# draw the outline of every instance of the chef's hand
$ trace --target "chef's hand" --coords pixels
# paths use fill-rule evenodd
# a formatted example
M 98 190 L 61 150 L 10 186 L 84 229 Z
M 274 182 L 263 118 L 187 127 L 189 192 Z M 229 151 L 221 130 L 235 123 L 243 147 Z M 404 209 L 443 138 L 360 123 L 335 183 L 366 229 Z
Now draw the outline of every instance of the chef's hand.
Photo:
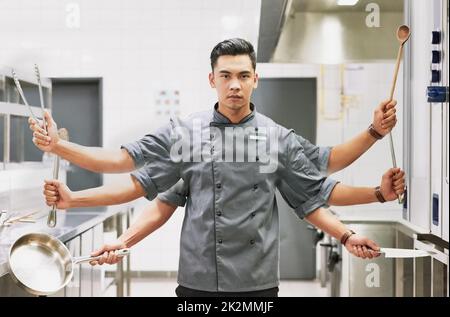
M 70 208 L 70 204 L 72 200 L 72 196 L 73 194 L 71 190 L 63 183 L 57 180 L 45 180 L 44 190 L 43 193 L 45 197 L 46 203 L 48 206 L 52 206 L 56 204 L 57 209 L 66 209 Z
M 47 123 L 47 132 L 44 128 L 43 122 L 36 122 L 31 116 L 28 120 L 29 126 L 33 133 L 33 137 L 32 141 L 39 149 L 45 152 L 51 152 L 59 141 L 60 139 L 58 135 L 57 124 L 46 110 L 44 113 L 45 122 Z
M 395 200 L 399 196 L 404 193 L 405 189 L 405 173 L 399 168 L 390 168 L 382 177 L 380 188 L 381 193 L 386 201 L 391 201 Z
M 98 256 L 102 255 L 100 259 L 88 262 L 93 266 L 98 265 L 96 264 L 101 265 L 105 263 L 110 264 L 115 264 L 122 260 L 123 256 L 120 256 L 116 255 L 115 251 L 118 250 L 126 248 L 126 244 L 119 240 L 117 240 L 111 244 L 106 244 L 102 246 L 102 247 L 91 253 L 91 256 Z
M 379 246 L 373 241 L 363 236 L 356 234 L 354 234 L 349 237 L 345 243 L 345 246 L 348 251 L 355 256 L 365 259 L 367 258 L 371 259 L 380 255 L 379 250 Z
M 375 131 L 384 136 L 388 134 L 393 128 L 397 124 L 396 112 L 396 108 L 397 100 L 392 100 L 390 101 L 385 101 L 381 102 L 379 106 L 374 110 L 373 124 Z

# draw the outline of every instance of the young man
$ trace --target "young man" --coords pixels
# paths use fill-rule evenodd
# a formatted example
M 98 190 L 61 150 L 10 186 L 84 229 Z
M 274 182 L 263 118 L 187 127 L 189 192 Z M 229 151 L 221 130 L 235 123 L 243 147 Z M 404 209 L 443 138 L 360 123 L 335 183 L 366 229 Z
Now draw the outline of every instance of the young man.
M 128 229 L 114 242 L 104 245 L 93 253 L 92 256 L 105 255 L 100 260 L 90 263 L 94 265 L 107 263 L 114 264 L 122 260 L 113 254 L 115 249 L 130 248 L 159 228 L 172 216 L 177 207 L 189 204 L 191 199 L 188 186 L 181 179 L 177 184 L 167 191 L 161 194 L 145 209 Z M 315 146 L 299 135 L 298 138 L 303 147 L 307 156 L 320 172 L 327 173 L 333 173 L 346 167 L 361 156 L 376 140 L 377 140 L 367 130 L 346 143 L 338 145 L 332 148 Z M 300 217 L 339 240 L 348 229 L 336 218 L 325 210 L 321 208 L 307 215 L 295 210 Z M 380 254 L 369 251 L 378 249 L 378 245 L 367 238 L 353 233 L 344 244 L 345 248 L 353 255 L 364 259 L 378 256 Z M 206 292 L 188 288 L 179 285 L 176 290 L 177 296 L 218 296 L 223 294 L 219 292 Z M 384 103 L 375 109 L 373 126 L 380 127 L 383 119 L 383 113 Z M 287 203 L 291 205 L 289 200 L 290 190 L 282 181 L 279 187 L 280 191 Z M 250 295 L 276 295 L 277 289 L 275 288 L 269 291 L 252 293 Z M 278 249 L 274 248 L 272 256 L 274 263 L 278 263 Z M 395 119 L 387 129 L 379 129 L 387 134 L 395 124 Z M 249 295 L 244 293 L 233 293 L 228 295 Z M 184 217 L 189 219 L 189 214 Z M 392 115 L 395 117 L 395 110 Z
M 334 236 L 342 237 L 343 242 L 353 235 L 342 226 L 337 226 L 319 208 L 328 204 L 345 205 L 369 203 L 381 200 L 393 200 L 404 191 L 403 172 L 391 168 L 383 177 L 380 188 L 359 188 L 346 186 L 322 175 L 306 155 L 303 147 L 294 132 L 278 125 L 268 118 L 256 112 L 250 101 L 251 94 L 257 83 L 255 55 L 251 44 L 239 38 L 220 42 L 211 53 L 212 72 L 209 76 L 211 86 L 217 90 L 219 101 L 213 110 L 195 114 L 184 120 L 179 119 L 136 142 L 125 145 L 116 151 L 85 147 L 61 140 L 57 137 L 55 124 L 48 114 L 47 118 L 49 135 L 30 119 L 35 144 L 44 151 L 50 151 L 84 168 L 99 172 L 126 172 L 144 166 L 131 174 L 129 180 L 119 185 L 109 185 L 73 193 L 62 183 L 55 181 L 46 182 L 44 193 L 48 204 L 56 204 L 59 209 L 123 203 L 144 196 L 151 200 L 159 193 L 168 189 L 181 179 L 189 186 L 190 202 L 187 206 L 181 241 L 179 283 L 187 289 L 222 294 L 233 292 L 249 295 L 275 295 L 278 280 L 276 251 L 278 247 L 278 216 L 274 190 L 283 183 L 289 193 L 288 200 L 298 213 L 309 216 L 310 221 L 329 225 Z M 370 244 L 366 239 L 357 253 L 373 254 L 364 244 Z M 105 253 L 105 257 L 114 258 L 113 253 Z

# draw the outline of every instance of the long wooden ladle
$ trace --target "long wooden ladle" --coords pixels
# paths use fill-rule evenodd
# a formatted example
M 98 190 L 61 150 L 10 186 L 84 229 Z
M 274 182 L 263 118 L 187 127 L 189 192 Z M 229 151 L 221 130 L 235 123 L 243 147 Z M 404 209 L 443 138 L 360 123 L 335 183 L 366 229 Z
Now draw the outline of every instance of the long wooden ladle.
M 397 77 L 403 52 L 403 47 L 410 37 L 411 33 L 409 27 L 405 25 L 401 25 L 397 30 L 397 38 L 400 45 L 399 48 L 396 63 L 394 75 L 390 93 L 389 100 L 390 102 L 393 98 L 396 85 Z M 393 140 L 391 131 L 389 133 L 389 139 L 391 155 L 393 167 L 397 169 L 397 165 Z M 403 195 L 398 195 L 398 203 L 403 203 Z

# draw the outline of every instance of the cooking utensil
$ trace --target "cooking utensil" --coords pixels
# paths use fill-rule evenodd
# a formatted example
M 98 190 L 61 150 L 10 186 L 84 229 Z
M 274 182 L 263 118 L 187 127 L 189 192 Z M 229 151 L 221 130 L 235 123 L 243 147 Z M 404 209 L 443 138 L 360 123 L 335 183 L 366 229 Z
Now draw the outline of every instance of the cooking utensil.
M 0 236 L 1 236 L 3 231 L 5 228 L 10 226 L 9 222 L 8 224 L 7 222 L 10 217 L 8 214 L 7 210 L 1 210 L 0 213 Z
M 35 72 L 38 84 L 40 98 L 41 112 L 42 112 L 43 128 L 46 132 L 47 130 L 44 113 L 45 111 L 43 93 L 41 81 L 40 72 L 37 64 L 35 64 Z
M 19 94 L 27 107 L 28 107 L 30 113 L 33 118 L 36 122 L 39 122 L 38 118 L 37 118 L 32 109 L 28 103 L 26 99 L 19 81 L 15 72 L 13 68 L 12 72 L 12 76 L 17 90 L 18 90 Z
M 397 39 L 400 44 L 397 57 L 394 74 L 393 80 L 390 93 L 389 101 L 393 100 L 393 97 L 396 85 L 397 77 L 399 69 L 403 51 L 403 46 L 408 40 L 411 34 L 409 27 L 405 25 L 401 25 L 397 30 Z M 394 145 L 391 130 L 389 133 L 389 140 L 391 156 L 393 167 L 397 168 L 396 158 L 395 153 Z M 403 203 L 403 199 L 404 199 L 403 195 L 398 195 L 398 203 Z
M 434 254 L 434 252 L 430 251 L 421 250 L 413 249 L 409 249 L 389 248 L 380 248 L 379 253 L 383 253 L 385 256 L 385 258 L 406 258 L 423 257 L 430 256 Z
M 25 223 L 36 223 L 36 220 L 32 218 L 24 218 L 19 220 L 18 221 L 18 222 Z
M 20 237 L 11 245 L 8 256 L 8 266 L 9 272 L 14 282 L 21 288 L 34 295 L 49 295 L 57 292 L 66 286 L 72 278 L 75 265 L 81 263 L 100 259 L 102 256 L 93 257 L 89 256 L 85 256 L 73 258 L 65 245 L 58 239 L 46 233 L 29 233 Z M 128 255 L 131 249 L 122 249 L 116 250 L 116 254 L 121 257 Z
M 35 211 L 27 214 L 14 217 L 10 218 L 5 221 L 6 222 L 4 223 L 9 225 L 18 222 L 22 222 L 26 219 L 29 218 L 35 214 L 39 212 L 40 211 Z
M 0 223 L 4 223 L 2 222 L 6 221 L 7 217 L 7 211 L 5 210 L 0 210 Z
M 55 203 L 49 213 L 47 220 L 47 225 L 50 227 L 55 227 L 56 225 L 57 220 L 56 209 L 56 203 Z M 59 175 L 60 157 L 56 155 L 54 163 L 53 174 L 53 179 L 57 180 Z M 58 130 L 58 134 L 61 139 L 67 141 L 68 141 L 69 137 L 67 129 L 63 128 L 62 128 Z

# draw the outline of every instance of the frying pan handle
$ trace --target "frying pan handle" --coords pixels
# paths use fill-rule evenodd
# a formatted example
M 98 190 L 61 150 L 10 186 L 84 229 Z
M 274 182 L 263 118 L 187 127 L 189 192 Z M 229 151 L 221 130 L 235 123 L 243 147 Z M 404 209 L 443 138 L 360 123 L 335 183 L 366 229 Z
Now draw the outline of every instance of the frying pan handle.
M 103 256 L 101 255 L 99 256 L 94 256 L 96 257 L 88 256 L 77 257 L 73 259 L 75 265 L 76 264 L 82 263 L 84 262 L 88 262 L 100 259 Z M 122 257 L 126 256 L 130 254 L 130 249 L 128 248 L 123 248 L 125 249 L 116 250 L 115 253 L 117 256 Z
M 53 205 L 51 210 L 48 215 L 47 222 L 48 227 L 50 227 L 52 228 L 56 226 L 57 218 L 56 209 L 56 205 L 57 204 Z M 53 176 L 54 179 L 58 179 L 59 174 L 60 158 L 61 157 L 57 156 L 56 155 L 54 163 Z

